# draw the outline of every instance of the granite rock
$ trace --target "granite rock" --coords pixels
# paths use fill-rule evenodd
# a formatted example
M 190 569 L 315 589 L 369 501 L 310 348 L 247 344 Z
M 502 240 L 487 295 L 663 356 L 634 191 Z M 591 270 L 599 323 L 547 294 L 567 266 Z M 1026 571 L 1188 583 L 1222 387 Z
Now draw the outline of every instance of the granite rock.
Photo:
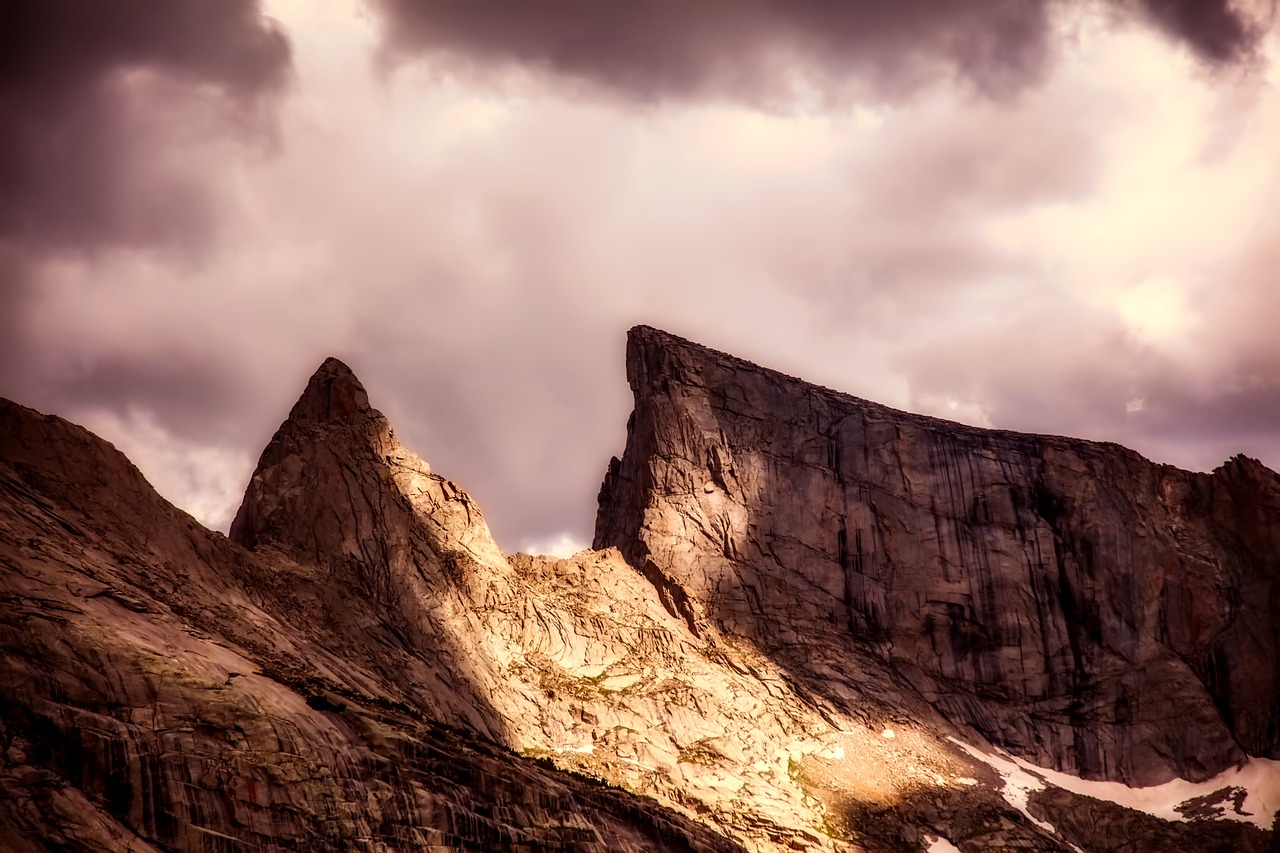
M 643 326 L 635 328 L 627 341 L 627 374 L 636 399 L 625 454 L 613 462 L 601 490 L 595 547 L 616 547 L 658 585 L 669 608 L 696 629 L 703 624 L 750 637 L 771 655 L 804 673 L 813 648 L 854 661 L 871 652 L 950 720 L 1035 763 L 1090 778 L 1151 785 L 1175 777 L 1201 781 L 1252 756 L 1276 758 L 1280 746 L 1280 477 L 1254 460 L 1237 456 L 1209 475 L 1158 465 L 1118 445 L 983 429 L 907 413 L 818 387 Z M 819 691 L 859 690 L 860 674 L 834 668 Z
M 669 612 L 660 591 L 609 548 L 564 560 L 518 554 L 508 558 L 496 546 L 475 499 L 402 446 L 349 368 L 331 359 L 319 369 L 262 456 L 231 529 L 231 538 L 278 567 L 279 576 L 312 572 L 326 591 L 294 596 L 327 650 L 378 675 L 381 688 L 442 722 L 655 799 L 674 811 L 705 822 L 752 849 L 851 849 L 823 834 L 824 814 L 795 770 L 808 759 L 879 740 L 880 720 L 914 706 L 942 731 L 946 724 L 907 688 L 893 702 L 835 705 L 792 687 L 783 669 L 753 648 Z M 970 771 L 951 746 L 932 737 L 890 751 L 902 757 L 899 770 L 885 769 L 883 788 L 902 793 L 921 779 L 941 785 Z M 893 674 L 869 660 L 865 675 L 893 693 Z M 1038 831 L 1017 820 L 1013 831 L 1036 839 Z

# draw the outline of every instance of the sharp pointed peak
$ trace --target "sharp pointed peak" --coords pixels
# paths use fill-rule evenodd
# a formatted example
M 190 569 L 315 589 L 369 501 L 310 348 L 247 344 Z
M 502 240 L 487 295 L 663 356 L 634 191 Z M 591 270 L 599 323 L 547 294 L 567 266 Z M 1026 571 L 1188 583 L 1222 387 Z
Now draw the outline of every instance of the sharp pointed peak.
M 627 335 L 629 341 L 649 341 L 668 344 L 675 343 L 691 344 L 696 346 L 700 345 L 665 330 L 645 324 L 640 324 L 629 328 Z
M 329 356 L 320 365 L 316 372 L 319 373 L 323 372 L 349 374 L 354 377 L 354 373 L 346 363 L 334 356 Z
M 317 423 L 355 424 L 367 418 L 372 411 L 366 390 L 354 373 L 343 361 L 331 356 L 324 361 L 311 376 L 302 394 L 290 412 L 290 420 Z

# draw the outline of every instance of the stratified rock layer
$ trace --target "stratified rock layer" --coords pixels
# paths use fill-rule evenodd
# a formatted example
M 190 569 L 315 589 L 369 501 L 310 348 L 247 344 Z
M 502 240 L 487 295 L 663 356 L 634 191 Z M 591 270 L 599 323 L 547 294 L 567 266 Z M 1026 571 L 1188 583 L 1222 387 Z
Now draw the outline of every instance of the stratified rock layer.
M 1278 757 L 1280 743 L 1280 477 L 1254 460 L 1237 456 L 1209 475 L 1154 464 L 1119 445 L 981 429 L 897 411 L 803 382 L 643 326 L 629 335 L 626 371 L 636 399 L 625 454 L 613 462 L 601 491 L 595 548 L 615 546 L 661 588 L 665 604 L 694 628 L 707 625 L 750 637 L 800 677 L 814 674 L 810 661 L 875 654 L 951 720 L 1030 760 L 1090 778 L 1149 785 L 1176 776 L 1199 781 L 1253 756 Z M 848 669 L 826 664 L 812 688 L 823 693 L 865 689 Z

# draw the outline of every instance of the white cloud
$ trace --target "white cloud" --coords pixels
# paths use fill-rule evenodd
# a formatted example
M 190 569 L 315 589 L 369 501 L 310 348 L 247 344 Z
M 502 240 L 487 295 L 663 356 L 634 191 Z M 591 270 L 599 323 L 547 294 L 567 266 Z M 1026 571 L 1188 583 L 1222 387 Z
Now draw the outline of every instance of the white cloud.
M 949 395 L 936 395 L 927 393 L 916 396 L 912 402 L 912 409 L 919 413 L 981 427 L 993 427 L 988 410 L 982 403 L 972 400 L 965 400 Z
M 1199 323 L 1199 316 L 1192 306 L 1187 286 L 1170 276 L 1159 276 L 1146 279 L 1130 287 L 1117 291 L 1113 297 L 1116 308 L 1126 325 L 1143 340 L 1149 343 L 1164 345 L 1172 344 L 1185 339 L 1187 335 Z
M 122 414 L 104 410 L 89 412 L 84 419 L 85 426 L 114 445 L 137 465 L 140 471 L 161 495 L 211 529 L 226 532 L 238 508 L 253 465 L 253 459 L 240 450 L 181 440 L 168 433 L 149 413 L 129 408 Z
M 522 552 L 534 555 L 546 555 L 563 559 L 568 558 L 589 547 L 590 543 L 576 539 L 572 534 L 565 532 L 548 539 L 540 540 L 531 540 L 524 543 L 518 550 Z
M 37 283 L 12 310 L 16 353 L 0 371 L 22 402 L 71 416 L 97 406 L 136 432 L 130 411 L 144 411 L 170 443 L 132 442 L 129 454 L 150 473 L 211 447 L 217 466 L 256 456 L 316 365 L 331 353 L 349 362 L 410 447 L 481 500 L 499 542 L 552 545 L 547 530 L 580 542 L 591 536 L 596 493 L 610 456 L 621 452 L 630 402 L 622 365 L 625 328 L 645 322 L 860 397 L 975 423 L 1118 440 L 1156 456 L 1142 428 L 1170 405 L 1156 382 L 1169 376 L 1209 394 L 1240 357 L 1227 320 L 1262 316 L 1250 300 L 1222 291 L 1222 272 L 1280 225 L 1270 190 L 1279 176 L 1280 96 L 1270 84 L 1245 90 L 1197 77 L 1169 46 L 1147 35 L 1091 28 L 1044 85 L 999 102 L 939 90 L 891 107 L 778 116 L 720 104 L 644 108 L 572 97 L 528 78 L 516 89 L 487 86 L 439 67 L 380 70 L 369 53 L 376 37 L 358 3 L 280 0 L 269 7 L 291 28 L 298 74 L 280 115 L 276 150 L 245 153 L 215 142 L 166 149 L 176 168 L 216 185 L 217 233 L 197 257 L 121 251 L 68 256 L 38 266 Z M 220 480 L 184 476 L 165 494 L 212 517 L 230 500 Z M 1173 460 L 1223 459 L 1238 449 L 1226 423 L 1219 444 Z M 1211 142 L 1223 122 L 1248 108 L 1232 144 Z M 1182 438 L 1165 434 L 1159 456 Z

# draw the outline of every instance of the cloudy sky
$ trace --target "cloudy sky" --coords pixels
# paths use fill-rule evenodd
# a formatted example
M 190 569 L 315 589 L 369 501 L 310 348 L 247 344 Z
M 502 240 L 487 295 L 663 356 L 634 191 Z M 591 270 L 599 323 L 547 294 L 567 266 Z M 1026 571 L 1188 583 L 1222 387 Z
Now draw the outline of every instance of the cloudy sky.
M 622 364 L 625 329 L 646 322 L 825 385 L 888 404 L 983 425 L 1121 441 L 1158 460 L 1207 471 L 1238 451 L 1280 468 L 1280 49 L 1273 6 L 1187 0 L 898 0 L 704 0 L 541 0 L 183 0 L 15 0 L 0 8 L 0 394 L 87 425 L 127 452 L 162 493 L 212 527 L 226 529 L 260 451 L 319 362 L 333 354 L 350 363 L 408 445 L 479 498 L 503 547 L 548 550 L 589 541 L 597 489 L 610 455 L 621 453 L 630 401 Z

